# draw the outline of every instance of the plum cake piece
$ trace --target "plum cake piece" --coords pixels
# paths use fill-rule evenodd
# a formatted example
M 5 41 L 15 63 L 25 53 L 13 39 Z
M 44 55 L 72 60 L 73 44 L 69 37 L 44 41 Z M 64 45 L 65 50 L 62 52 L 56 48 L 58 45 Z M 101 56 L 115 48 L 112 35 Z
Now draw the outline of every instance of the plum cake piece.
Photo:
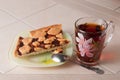
M 63 48 L 67 47 L 69 44 L 71 42 L 63 37 L 63 33 L 62 29 L 61 24 L 56 24 L 54 25 L 53 25 L 45 27 L 31 31 L 30 30 L 30 35 L 32 36 L 28 37 L 24 37 L 26 38 L 22 37 L 19 37 L 18 40 L 14 54 L 16 54 L 14 55 L 20 57 L 25 56 L 34 55 L 43 53 L 53 51 L 53 52 L 58 51 L 62 52 L 63 50 Z

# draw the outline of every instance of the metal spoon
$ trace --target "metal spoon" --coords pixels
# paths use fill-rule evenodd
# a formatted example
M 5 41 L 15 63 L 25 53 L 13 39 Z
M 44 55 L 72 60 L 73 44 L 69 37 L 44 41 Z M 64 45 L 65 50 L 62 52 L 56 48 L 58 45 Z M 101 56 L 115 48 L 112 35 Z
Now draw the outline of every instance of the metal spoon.
M 75 56 L 71 57 L 71 58 L 68 56 L 61 53 L 57 53 L 59 54 L 53 54 L 52 56 L 52 60 L 56 62 L 61 62 L 70 61 L 83 67 L 89 70 L 91 70 L 97 73 L 98 74 L 104 74 L 104 71 L 101 69 L 96 67 L 90 66 L 83 64 L 80 63 Z

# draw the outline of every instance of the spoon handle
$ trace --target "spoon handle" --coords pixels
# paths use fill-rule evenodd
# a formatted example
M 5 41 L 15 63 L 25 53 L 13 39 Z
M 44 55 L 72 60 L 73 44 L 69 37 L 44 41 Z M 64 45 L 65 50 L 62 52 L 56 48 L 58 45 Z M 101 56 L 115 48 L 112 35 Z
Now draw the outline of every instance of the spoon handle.
M 79 62 L 77 58 L 76 54 L 73 54 L 71 58 L 69 58 L 70 61 L 83 67 L 89 70 L 91 70 L 97 73 L 98 74 L 104 74 L 104 70 L 101 69 L 97 67 L 86 65 Z
M 80 64 L 80 66 L 87 68 L 89 70 L 95 71 L 97 74 L 104 74 L 104 71 L 101 69 L 96 67 L 90 66 L 84 64 Z
M 89 70 L 91 70 L 97 73 L 98 74 L 104 74 L 104 70 L 101 69 L 93 66 L 89 66 L 84 64 L 82 64 L 79 62 L 77 61 L 79 60 L 71 60 L 70 58 L 70 61 L 83 67 Z

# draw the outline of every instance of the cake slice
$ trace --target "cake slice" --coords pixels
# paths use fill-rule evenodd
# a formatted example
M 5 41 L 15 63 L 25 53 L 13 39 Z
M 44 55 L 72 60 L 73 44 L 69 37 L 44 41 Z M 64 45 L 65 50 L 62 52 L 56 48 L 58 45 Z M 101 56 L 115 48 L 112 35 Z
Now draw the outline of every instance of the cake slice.
M 32 36 L 24 38 L 23 37 L 19 37 L 16 48 L 14 54 L 16 55 L 14 56 L 20 57 L 34 55 L 43 53 L 51 51 L 55 52 L 60 51 L 61 53 L 62 49 L 63 48 L 67 47 L 70 42 L 68 41 L 70 40 L 68 40 L 63 37 L 63 33 L 62 29 L 61 24 L 55 24 L 57 25 L 53 25 L 46 27 L 42 28 L 31 31 L 30 30 L 30 35 Z

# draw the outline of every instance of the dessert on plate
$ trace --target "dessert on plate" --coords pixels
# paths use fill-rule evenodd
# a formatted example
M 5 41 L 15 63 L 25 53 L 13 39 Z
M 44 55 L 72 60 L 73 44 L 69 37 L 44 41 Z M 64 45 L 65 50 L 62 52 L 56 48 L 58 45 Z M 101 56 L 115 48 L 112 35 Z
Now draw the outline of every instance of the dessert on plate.
M 17 44 L 15 49 L 14 54 L 16 57 L 22 57 L 26 56 L 35 55 L 51 51 L 53 51 L 53 53 L 58 53 L 63 51 L 63 48 L 67 47 L 70 42 L 70 41 L 64 38 L 63 35 L 62 27 L 61 26 L 63 25 L 59 24 L 54 24 L 56 25 L 53 25 L 45 27 L 31 31 L 30 32 L 30 37 L 25 37 L 25 38 L 20 36 L 18 39 Z

